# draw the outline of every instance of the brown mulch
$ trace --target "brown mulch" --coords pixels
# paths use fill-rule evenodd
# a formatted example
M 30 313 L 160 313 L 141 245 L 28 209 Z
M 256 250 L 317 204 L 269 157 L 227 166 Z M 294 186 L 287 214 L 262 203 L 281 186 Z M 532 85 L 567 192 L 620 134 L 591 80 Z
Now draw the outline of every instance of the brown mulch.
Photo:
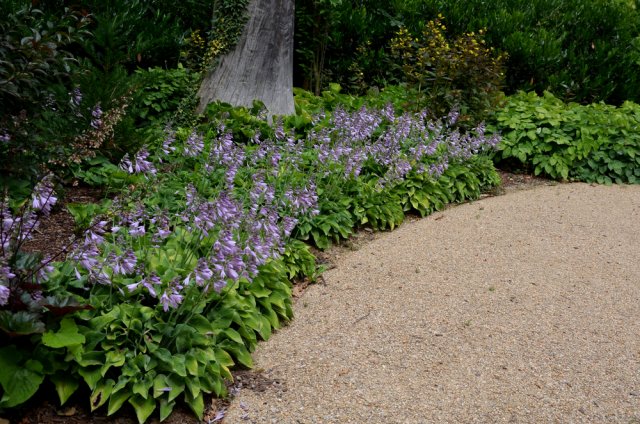
M 58 406 L 53 387 L 48 387 L 23 406 L 0 416 L 0 424 L 5 424 L 7 419 L 10 424 L 100 424 L 104 423 L 135 424 L 137 420 L 131 407 L 125 406 L 118 413 L 111 417 L 107 417 L 103 407 L 96 413 L 91 413 L 87 402 L 80 402 L 80 396 L 73 396 L 69 403 L 63 407 Z M 50 255 L 57 255 L 73 239 L 75 228 L 74 219 L 64 206 L 69 203 L 82 203 L 97 202 L 104 198 L 104 194 L 98 189 L 86 187 L 68 187 L 63 201 L 54 208 L 49 218 L 43 220 L 32 240 L 25 244 L 25 250 L 38 251 Z M 350 239 L 337 244 L 325 251 L 313 250 L 320 264 L 329 269 L 335 266 L 336 259 L 348 251 L 358 250 L 362 246 L 376 237 L 376 233 L 366 228 L 353 235 Z M 262 370 L 239 370 L 234 372 L 234 382 L 227 387 L 232 394 L 241 388 L 259 391 L 271 388 L 286 392 L 287 387 L 280 382 L 264 376 Z M 504 194 L 510 191 L 528 189 L 536 186 L 557 184 L 556 182 L 533 176 L 500 171 L 502 185 L 484 197 Z M 185 405 L 178 404 L 174 412 L 164 423 L 173 424 L 194 424 L 199 422 Z M 207 406 L 204 422 L 212 422 L 219 411 L 223 411 L 230 405 L 228 400 L 210 397 L 205 400 Z M 299 298 L 311 282 L 305 281 L 294 287 L 294 299 Z M 407 220 L 417 220 L 418 216 L 408 216 Z M 157 417 L 148 422 L 158 423 Z M 322 283 L 322 276 L 317 282 Z
M 67 248 L 74 237 L 75 223 L 73 216 L 69 212 L 65 205 L 72 203 L 78 203 L 82 204 L 95 203 L 101 201 L 104 197 L 103 190 L 96 188 L 78 186 L 80 187 L 70 187 L 66 189 L 63 199 L 55 205 L 49 217 L 42 219 L 38 227 L 35 231 L 30 240 L 23 245 L 23 250 L 29 252 L 40 252 L 47 256 L 54 257 L 58 260 L 61 259 L 59 254 Z

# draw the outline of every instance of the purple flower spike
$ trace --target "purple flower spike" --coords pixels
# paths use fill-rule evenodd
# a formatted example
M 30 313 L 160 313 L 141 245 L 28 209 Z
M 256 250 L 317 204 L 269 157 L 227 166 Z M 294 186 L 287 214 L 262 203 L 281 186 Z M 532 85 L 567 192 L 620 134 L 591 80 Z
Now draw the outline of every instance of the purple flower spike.
M 163 141 L 162 150 L 165 155 L 169 155 L 171 152 L 175 151 L 175 147 L 171 146 L 176 140 L 175 136 L 176 132 L 172 130 L 170 126 L 165 127 L 165 133 L 166 135 L 164 140 Z
M 156 170 L 153 164 L 146 159 L 149 157 L 149 153 L 145 147 L 144 147 L 138 151 L 134 157 L 133 164 L 133 168 L 136 173 L 147 173 L 155 174 Z
M 3 266 L 1 267 L 0 268 L 0 280 L 4 281 L 8 281 L 11 279 L 16 277 L 16 275 L 12 272 L 10 267 L 8 266 Z
M 139 237 L 144 236 L 146 232 L 145 230 L 145 226 L 139 222 L 135 221 L 137 222 L 132 222 L 130 225 L 129 234 L 134 237 Z
M 199 134 L 194 130 L 187 139 L 185 143 L 184 151 L 184 155 L 188 157 L 194 157 L 199 155 L 204 149 L 204 141 L 203 136 Z
M 76 86 L 70 94 L 69 92 L 70 98 L 70 104 L 75 107 L 78 107 L 82 101 L 83 97 L 81 90 L 77 87 Z
M 137 258 L 135 254 L 132 250 L 128 250 L 120 256 L 116 256 L 116 255 L 112 253 L 109 258 L 111 263 L 114 274 L 119 274 L 124 275 L 131 274 L 135 270 L 135 266 L 137 262 Z
M 45 216 L 49 215 L 51 208 L 57 202 L 57 198 L 54 195 L 52 176 L 51 174 L 44 178 L 35 186 L 33 194 L 32 205 L 33 209 L 37 211 L 41 211 Z
M 102 122 L 101 118 L 103 114 L 102 108 L 101 110 L 100 104 L 97 104 L 92 110 L 91 114 L 92 116 L 91 124 L 89 125 L 95 129 L 100 129 L 102 126 Z
M 166 312 L 170 309 L 176 309 L 181 303 L 183 299 L 183 296 L 179 294 L 179 290 L 176 287 L 165 290 L 160 298 L 160 302 L 163 306 L 163 310 Z
M 3 306 L 7 304 L 10 296 L 10 289 L 4 285 L 0 285 L 0 306 Z

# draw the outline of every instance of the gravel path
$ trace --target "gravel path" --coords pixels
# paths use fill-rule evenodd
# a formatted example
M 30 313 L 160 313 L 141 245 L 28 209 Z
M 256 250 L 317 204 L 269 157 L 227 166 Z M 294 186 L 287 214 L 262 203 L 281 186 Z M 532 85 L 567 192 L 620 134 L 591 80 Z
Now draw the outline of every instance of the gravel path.
M 591 186 L 583 183 L 533 188 L 462 205 L 404 225 L 339 258 L 335 268 L 325 273 L 326 284 L 312 286 L 296 304 L 296 319 L 257 350 L 254 377 L 237 382 L 244 386 L 231 404 L 224 423 L 496 423 L 613 423 L 640 424 L 640 186 Z

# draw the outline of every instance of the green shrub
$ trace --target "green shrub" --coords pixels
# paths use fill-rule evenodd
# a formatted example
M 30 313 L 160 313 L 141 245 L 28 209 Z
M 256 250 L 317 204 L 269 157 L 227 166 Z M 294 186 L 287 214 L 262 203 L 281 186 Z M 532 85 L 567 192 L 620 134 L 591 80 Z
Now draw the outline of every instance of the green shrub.
M 6 14 L 0 18 L 0 136 L 2 140 L 0 144 L 0 172 L 17 176 L 35 175 L 42 172 L 42 167 L 49 159 L 57 157 L 58 151 L 64 148 L 64 141 L 57 137 L 50 138 L 42 129 L 50 128 L 55 120 L 68 133 L 83 122 L 87 124 L 86 111 L 79 112 L 74 101 L 72 78 L 77 72 L 76 59 L 72 51 L 74 45 L 84 40 L 88 34 L 85 30 L 88 20 L 65 8 L 57 17 L 46 16 L 42 11 L 26 5 L 14 4 L 14 10 L 4 4 Z
M 401 82 L 401 75 L 386 65 L 389 61 L 387 43 L 399 26 L 403 24 L 413 29 L 420 18 L 418 1 L 388 1 L 382 2 L 375 0 L 348 1 L 344 0 L 296 0 L 294 84 L 319 95 L 325 90 L 330 82 L 337 82 L 351 94 L 364 94 L 369 87 L 380 87 Z
M 556 179 L 567 179 L 603 183 L 640 183 L 640 105 L 627 101 L 619 108 L 601 103 L 584 106 L 573 103 L 564 103 L 546 91 L 543 96 L 522 92 L 509 98 L 505 108 L 497 112 L 495 130 L 501 133 L 502 141 L 496 154 L 497 161 L 516 161 L 535 172 Z
M 199 74 L 191 72 L 180 64 L 174 69 L 151 68 L 147 70 L 137 69 L 136 74 L 140 88 L 132 108 L 132 114 L 136 119 L 137 127 L 162 124 L 169 122 L 180 125 L 187 124 L 188 119 L 192 117 L 196 104 L 196 91 L 198 86 Z
M 546 89 L 567 100 L 583 102 L 602 101 L 618 104 L 625 100 L 640 101 L 640 15 L 637 9 L 637 2 L 622 0 L 498 0 L 489 2 L 482 0 L 424 0 L 424 12 L 428 17 L 441 13 L 447 17 L 450 29 L 456 34 L 487 28 L 487 40 L 489 44 L 508 54 L 507 69 L 507 82 L 510 93 L 519 90 L 542 92 Z
M 439 18 L 428 22 L 424 27 L 420 37 L 413 36 L 406 28 L 401 28 L 391 42 L 391 53 L 397 64 L 401 66 L 406 82 L 424 93 L 425 105 L 435 117 L 443 116 L 455 107 L 461 111 L 461 121 L 470 122 L 479 122 L 485 119 L 498 105 L 503 96 L 501 91 L 504 81 L 504 56 L 485 46 L 484 30 L 480 29 L 478 33 L 470 32 L 461 35 L 452 40 L 448 40 L 445 33 L 446 28 L 440 15 Z

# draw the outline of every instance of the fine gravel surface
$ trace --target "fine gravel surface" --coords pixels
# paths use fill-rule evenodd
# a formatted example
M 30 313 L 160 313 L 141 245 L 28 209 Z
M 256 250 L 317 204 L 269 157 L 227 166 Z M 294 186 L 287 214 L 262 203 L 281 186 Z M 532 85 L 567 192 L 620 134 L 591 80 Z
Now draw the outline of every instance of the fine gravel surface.
M 334 268 L 324 273 L 324 283 L 311 286 L 295 304 L 296 318 L 255 351 L 255 371 L 235 382 L 241 389 L 229 406 L 224 423 L 613 423 L 640 424 L 640 186 L 593 186 L 582 183 L 537 187 L 458 206 L 412 222 L 372 240 L 358 250 L 339 256 Z

